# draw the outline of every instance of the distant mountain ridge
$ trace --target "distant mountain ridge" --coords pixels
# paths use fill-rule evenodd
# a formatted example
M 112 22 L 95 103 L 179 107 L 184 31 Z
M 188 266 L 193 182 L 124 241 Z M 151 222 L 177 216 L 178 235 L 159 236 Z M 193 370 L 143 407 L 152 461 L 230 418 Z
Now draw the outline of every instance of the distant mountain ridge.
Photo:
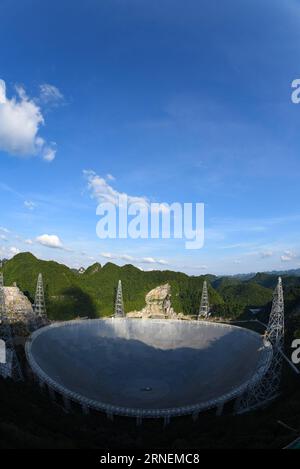
M 288 275 L 289 276 L 300 276 L 300 268 L 298 269 L 277 270 L 269 271 L 263 271 L 262 273 L 264 274 L 280 276 Z M 229 276 L 229 277 L 236 278 L 242 280 L 249 280 L 254 277 L 257 273 L 255 272 L 250 272 L 252 273 L 248 273 L 234 274 Z
M 272 297 L 272 293 L 277 281 L 278 274 L 258 273 L 242 279 L 237 276 L 227 276 L 219 277 L 212 275 L 190 276 L 184 273 L 169 270 L 145 272 L 130 264 L 121 267 L 109 262 L 103 266 L 99 263 L 95 263 L 80 272 L 57 262 L 40 260 L 30 253 L 20 253 L 4 263 L 3 270 L 6 285 L 10 285 L 15 281 L 33 302 L 37 276 L 40 271 L 43 275 L 49 316 L 53 319 L 69 319 L 79 316 L 95 317 L 112 315 L 117 283 L 120 278 L 122 282 L 125 307 L 126 311 L 141 310 L 145 304 L 145 295 L 152 289 L 167 282 L 171 285 L 172 305 L 176 311 L 189 315 L 197 314 L 199 307 L 203 283 L 206 278 L 208 282 L 210 301 L 214 315 L 234 318 L 246 314 L 249 308 L 269 308 Z M 296 309 L 300 303 L 300 277 L 291 275 L 283 275 L 283 281 L 288 302 Z

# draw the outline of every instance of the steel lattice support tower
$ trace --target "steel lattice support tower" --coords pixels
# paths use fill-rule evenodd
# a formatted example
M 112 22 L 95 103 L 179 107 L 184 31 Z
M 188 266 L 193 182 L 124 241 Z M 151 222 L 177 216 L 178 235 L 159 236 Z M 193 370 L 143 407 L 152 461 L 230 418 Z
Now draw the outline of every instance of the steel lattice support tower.
M 115 308 L 114 317 L 118 318 L 123 317 L 125 317 L 124 306 L 123 302 L 122 285 L 121 280 L 119 280 L 118 284 L 116 297 L 115 304 Z
M 210 308 L 209 303 L 208 290 L 207 285 L 207 281 L 205 280 L 203 284 L 203 288 L 202 293 L 200 305 L 198 316 L 198 320 L 201 318 L 207 318 L 209 315 Z
M 279 394 L 282 370 L 283 359 L 282 355 L 284 344 L 284 303 L 282 281 L 280 277 L 279 277 L 277 285 L 274 291 L 273 298 L 272 307 L 267 328 L 265 334 L 265 339 L 272 344 L 272 350 L 273 354 L 271 363 L 267 371 L 262 378 L 262 379 L 250 387 L 238 402 L 236 408 L 237 413 L 243 413 L 254 409 L 275 399 Z
M 36 317 L 43 318 L 47 317 L 46 316 L 46 309 L 44 293 L 43 280 L 41 272 L 38 276 L 38 277 L 35 296 L 35 301 L 33 306 L 34 312 Z
M 23 380 L 23 376 L 15 349 L 12 334 L 11 327 L 6 312 L 5 302 L 4 289 L 3 273 L 0 273 L 0 339 L 4 341 L 6 350 L 6 363 L 0 363 L 0 375 L 4 377 L 10 377 L 16 381 Z
M 266 333 L 266 338 L 272 343 L 273 347 L 275 346 L 280 349 L 283 349 L 284 343 L 284 300 L 283 295 L 282 280 L 279 276 L 278 283 L 273 294 L 273 300 L 272 309 L 270 315 L 268 326 Z

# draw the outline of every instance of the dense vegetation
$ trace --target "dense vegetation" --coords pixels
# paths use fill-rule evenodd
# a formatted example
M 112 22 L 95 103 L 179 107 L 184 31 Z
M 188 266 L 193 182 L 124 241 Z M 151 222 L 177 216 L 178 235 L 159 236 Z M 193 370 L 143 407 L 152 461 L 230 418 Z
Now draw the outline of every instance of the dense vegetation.
M 141 309 L 144 305 L 146 293 L 151 289 L 161 284 L 169 282 L 172 290 L 172 301 L 175 311 L 190 315 L 197 314 L 204 279 L 208 280 L 210 301 L 212 305 L 213 315 L 236 319 L 243 319 L 249 317 L 249 308 L 262 308 L 262 316 L 265 310 L 269 310 L 272 293 L 278 277 L 274 274 L 264 274 L 260 273 L 246 279 L 235 277 L 216 277 L 212 275 L 200 276 L 189 276 L 183 273 L 170 271 L 151 271 L 145 272 L 131 265 L 120 267 L 112 263 L 102 266 L 96 263 L 91 266 L 82 274 L 56 262 L 39 260 L 30 253 L 21 253 L 5 263 L 3 269 L 6 285 L 11 285 L 14 281 L 28 296 L 33 301 L 37 277 L 39 272 L 43 273 L 49 317 L 53 319 L 69 319 L 79 316 L 97 317 L 112 315 L 117 282 L 122 279 L 125 308 L 127 312 Z M 283 279 L 285 288 L 287 307 L 287 312 L 297 311 L 300 303 L 300 278 L 286 275 Z

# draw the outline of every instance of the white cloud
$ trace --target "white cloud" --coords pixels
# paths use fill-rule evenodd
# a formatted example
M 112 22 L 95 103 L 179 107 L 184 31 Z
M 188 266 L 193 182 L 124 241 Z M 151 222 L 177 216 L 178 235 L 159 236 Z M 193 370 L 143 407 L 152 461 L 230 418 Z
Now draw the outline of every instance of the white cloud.
M 167 261 L 163 259 L 156 259 L 152 257 L 136 258 L 130 255 L 124 254 L 115 254 L 108 252 L 103 252 L 99 254 L 101 257 L 112 260 L 117 260 L 117 259 L 126 261 L 133 262 L 140 264 L 153 264 L 168 265 Z
M 26 200 L 24 201 L 24 205 L 27 209 L 31 210 L 34 210 L 36 206 L 36 203 L 30 200 Z
M 37 237 L 36 240 L 38 243 L 44 246 L 52 248 L 63 249 L 63 245 L 60 239 L 57 235 L 52 235 L 44 234 Z
M 0 79 L 0 150 L 4 151 L 12 155 L 21 156 L 27 156 L 40 155 L 48 161 L 47 157 L 51 151 L 52 145 L 47 144 L 43 138 L 38 135 L 40 128 L 45 122 L 40 108 L 34 100 L 28 98 L 23 87 L 16 87 L 17 95 L 9 99 L 6 94 L 6 86 L 4 81 Z M 52 153 L 52 160 L 54 159 Z
M 45 84 L 40 85 L 40 99 L 43 103 L 50 104 L 48 103 L 56 105 L 64 100 L 64 96 L 63 95 L 57 87 L 53 85 L 45 83 Z
M 33 245 L 34 244 L 32 240 L 31 239 L 27 239 L 26 238 L 25 243 L 29 245 Z
M 14 256 L 15 255 L 19 253 L 20 253 L 20 251 L 17 247 L 13 246 L 9 248 L 9 253 Z
M 104 258 L 111 259 L 116 259 L 116 256 L 115 256 L 108 252 L 103 252 L 99 254 L 101 255 L 100 256 Z
M 146 257 L 144 258 L 143 258 L 138 262 L 143 263 L 156 263 L 156 260 L 152 257 Z
M 114 181 L 115 179 L 115 177 L 113 175 L 109 174 L 107 174 L 106 176 L 106 180 L 107 179 L 111 181 Z
M 0 234 L 0 240 L 5 241 L 7 241 L 7 237 L 3 234 Z
M 140 204 L 143 206 L 149 206 L 149 202 L 147 198 L 143 197 L 132 196 L 124 193 L 119 192 L 112 187 L 107 181 L 106 179 L 98 175 L 92 170 L 84 170 L 83 173 L 88 182 L 88 189 L 90 190 L 92 198 L 93 198 L 99 203 L 109 202 L 115 205 L 119 205 L 119 196 L 127 196 L 129 204 L 136 203 Z
M 264 251 L 260 253 L 260 257 L 264 259 L 267 258 L 272 257 L 273 255 L 273 251 Z
M 93 170 L 84 170 L 83 173 L 88 182 L 88 188 L 91 194 L 91 197 L 96 200 L 98 204 L 105 203 L 110 203 L 119 208 L 123 202 L 122 197 L 126 197 L 128 206 L 135 203 L 141 209 L 147 208 L 152 213 L 168 213 L 170 209 L 169 204 L 163 203 L 152 205 L 147 197 L 143 196 L 133 196 L 123 192 L 119 192 L 110 185 L 106 180 L 115 180 L 109 173 L 105 178 L 96 174 Z
M 13 256 L 20 253 L 20 249 L 16 248 L 18 247 L 12 246 L 8 247 L 0 246 L 0 255 L 7 258 L 11 258 Z
M 138 261 L 139 263 L 152 264 L 168 265 L 168 262 L 166 260 L 160 259 L 159 260 L 152 257 L 145 257 Z
M 126 254 L 122 254 L 124 255 L 120 255 L 119 258 L 126 261 L 134 261 L 134 257 L 131 256 Z
M 1 231 L 8 234 L 9 233 L 11 232 L 6 228 L 4 227 L 0 227 L 0 231 Z
M 56 150 L 54 147 L 55 143 L 53 141 L 52 146 L 46 146 L 43 151 L 42 154 L 43 159 L 48 162 L 52 162 L 55 158 L 56 154 Z
M 156 261 L 158 262 L 156 263 L 163 265 L 168 265 L 169 264 L 166 260 L 160 259 Z
M 287 262 L 291 261 L 297 257 L 296 254 L 295 254 L 289 250 L 286 250 L 282 256 L 281 257 L 281 261 L 283 262 Z
M 118 259 L 128 261 L 134 261 L 135 259 L 135 258 L 129 255 L 125 254 L 113 254 L 109 252 L 103 252 L 99 254 L 101 255 L 100 256 L 104 258 L 111 259 Z

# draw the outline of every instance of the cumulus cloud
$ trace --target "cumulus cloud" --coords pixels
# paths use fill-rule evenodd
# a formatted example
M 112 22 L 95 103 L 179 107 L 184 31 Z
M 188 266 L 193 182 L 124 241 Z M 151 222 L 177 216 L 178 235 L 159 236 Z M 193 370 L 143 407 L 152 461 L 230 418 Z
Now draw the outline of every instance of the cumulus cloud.
M 9 99 L 6 92 L 6 85 L 4 80 L 0 79 L 0 150 L 4 151 L 12 155 L 19 156 L 28 156 L 39 155 L 47 161 L 52 161 L 55 156 L 55 149 L 53 144 L 48 144 L 39 134 L 40 127 L 45 123 L 41 110 L 37 103 L 28 97 L 23 87 L 16 87 L 16 95 Z M 50 160 L 49 154 L 52 155 Z
M 107 181 L 107 179 L 111 179 L 107 176 L 105 178 L 98 175 L 92 170 L 84 170 L 83 173 L 88 182 L 88 188 L 90 192 L 92 197 L 99 203 L 103 203 L 108 202 L 113 204 L 117 206 L 119 203 L 119 198 L 122 196 L 127 196 L 129 204 L 135 203 L 139 204 L 143 206 L 148 206 L 149 202 L 147 198 L 143 197 L 133 196 L 118 191 L 111 186 Z
M 98 204 L 107 203 L 111 203 L 117 207 L 121 206 L 123 201 L 122 198 L 126 197 L 128 206 L 134 204 L 141 209 L 146 209 L 151 210 L 151 213 L 167 213 L 171 210 L 169 204 L 161 203 L 151 204 L 150 200 L 144 196 L 135 196 L 122 192 L 117 191 L 108 181 L 113 181 L 114 177 L 108 174 L 104 177 L 98 175 L 92 170 L 84 170 L 83 172 L 84 176 L 88 182 L 88 188 L 91 194 L 91 197 L 96 200 Z
M 38 236 L 36 239 L 37 242 L 42 245 L 47 247 L 59 249 L 63 249 L 63 245 L 59 237 L 56 235 L 43 234 L 43 235 Z

